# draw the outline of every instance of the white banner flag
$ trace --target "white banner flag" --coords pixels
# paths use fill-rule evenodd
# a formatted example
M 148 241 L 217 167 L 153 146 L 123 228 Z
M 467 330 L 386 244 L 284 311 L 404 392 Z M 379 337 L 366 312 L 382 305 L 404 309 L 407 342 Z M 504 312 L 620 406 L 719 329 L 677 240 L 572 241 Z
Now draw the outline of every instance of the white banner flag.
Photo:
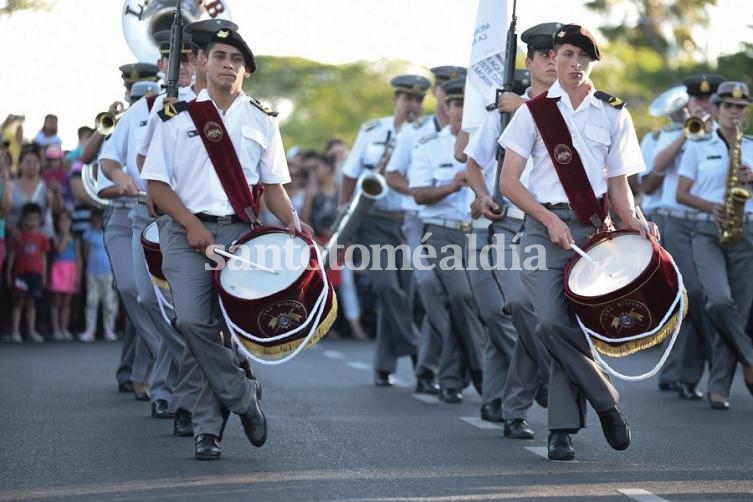
M 477 19 L 473 36 L 471 57 L 467 72 L 462 125 L 462 130 L 470 132 L 476 129 L 484 119 L 485 106 L 495 101 L 496 89 L 503 87 L 506 41 L 509 23 L 508 16 L 507 0 L 479 0 Z

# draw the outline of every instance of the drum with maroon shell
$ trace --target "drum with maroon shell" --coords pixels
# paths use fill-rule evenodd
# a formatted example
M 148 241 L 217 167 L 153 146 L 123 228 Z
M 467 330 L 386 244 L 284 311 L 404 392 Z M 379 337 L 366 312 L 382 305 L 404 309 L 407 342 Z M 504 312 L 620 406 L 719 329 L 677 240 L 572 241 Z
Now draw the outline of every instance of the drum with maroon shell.
M 687 294 L 683 285 L 681 276 L 668 252 L 653 238 L 644 238 L 634 231 L 620 230 L 597 233 L 581 248 L 601 266 L 597 266 L 580 256 L 574 256 L 565 270 L 565 294 L 584 331 L 598 352 L 613 357 L 625 356 L 661 343 L 670 333 L 679 331 L 679 326 L 687 310 Z
M 275 227 L 257 227 L 241 238 L 230 248 L 235 256 L 239 256 L 243 260 L 226 259 L 223 267 L 215 271 L 214 276 L 226 325 L 233 336 L 251 358 L 263 364 L 277 364 L 293 357 L 303 348 L 312 346 L 328 332 L 337 315 L 337 299 L 333 287 L 328 281 L 318 249 L 311 239 L 300 233 L 291 238 L 287 230 Z

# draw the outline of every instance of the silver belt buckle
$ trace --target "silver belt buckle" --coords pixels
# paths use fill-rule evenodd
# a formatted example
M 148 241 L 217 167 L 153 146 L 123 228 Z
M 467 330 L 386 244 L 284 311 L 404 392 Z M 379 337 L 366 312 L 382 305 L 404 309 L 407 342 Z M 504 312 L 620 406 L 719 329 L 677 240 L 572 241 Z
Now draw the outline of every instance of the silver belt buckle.
M 219 217 L 218 216 L 216 223 L 222 225 L 228 225 L 232 223 L 232 216 L 224 215 Z
M 472 222 L 469 222 L 461 221 L 459 226 L 461 231 L 465 233 L 469 233 L 473 228 Z

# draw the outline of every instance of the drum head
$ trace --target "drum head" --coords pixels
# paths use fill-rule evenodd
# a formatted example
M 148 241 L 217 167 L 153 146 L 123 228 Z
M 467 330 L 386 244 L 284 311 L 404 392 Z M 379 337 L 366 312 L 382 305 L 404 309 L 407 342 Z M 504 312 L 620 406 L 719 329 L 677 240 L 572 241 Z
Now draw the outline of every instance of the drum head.
M 156 221 L 153 221 L 146 226 L 143 231 L 143 236 L 146 241 L 154 243 L 159 245 L 159 232 L 158 227 Z
M 653 255 L 653 247 L 649 240 L 636 234 L 623 234 L 600 242 L 588 249 L 587 254 L 602 265 L 611 276 L 604 274 L 600 269 L 581 257 L 574 264 L 570 271 L 568 279 L 568 286 L 574 294 L 585 297 L 596 297 L 610 293 L 628 285 L 647 269 Z
M 225 267 L 221 270 L 219 279 L 220 285 L 226 292 L 236 297 L 249 300 L 263 298 L 287 288 L 306 272 L 311 255 L 311 250 L 306 242 L 300 237 L 291 238 L 287 233 L 279 232 L 273 232 L 257 236 L 242 245 L 234 254 L 255 263 L 274 270 L 277 274 L 258 269 L 227 257 Z

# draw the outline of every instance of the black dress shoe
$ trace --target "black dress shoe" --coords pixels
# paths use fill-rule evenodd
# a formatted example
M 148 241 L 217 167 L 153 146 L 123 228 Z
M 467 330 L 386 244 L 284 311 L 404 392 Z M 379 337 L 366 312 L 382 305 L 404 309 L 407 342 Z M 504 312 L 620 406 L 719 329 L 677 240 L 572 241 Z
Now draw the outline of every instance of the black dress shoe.
M 192 413 L 186 410 L 181 408 L 176 411 L 174 422 L 174 435 L 180 437 L 189 437 L 193 436 L 192 419 Z
M 535 400 L 541 407 L 546 409 L 548 406 L 548 384 L 544 383 L 541 383 L 538 388 L 534 398 Z
M 660 381 L 658 385 L 659 390 L 661 391 L 665 391 L 674 392 L 679 390 L 679 387 L 678 382 L 674 381 L 666 382 L 667 381 L 663 382 Z
M 535 435 L 534 431 L 529 427 L 525 419 L 519 418 L 516 419 L 506 420 L 504 426 L 504 437 L 515 439 L 534 439 Z
M 419 394 L 438 395 L 440 390 L 438 385 L 433 378 L 429 377 L 418 377 L 416 380 L 416 385 L 415 392 Z
M 168 411 L 169 405 L 168 401 L 163 399 L 159 399 L 151 402 L 151 416 L 154 418 L 172 418 L 176 415 Z
M 134 392 L 134 390 L 133 383 L 129 380 L 130 381 L 125 381 L 118 384 L 118 391 L 122 393 L 129 393 Z
M 708 394 L 708 400 L 710 405 L 712 409 L 719 410 L 728 410 L 730 407 L 730 402 L 726 399 L 720 400 L 712 399 L 711 394 Z
M 701 400 L 703 397 L 703 393 L 699 390 L 695 384 L 693 384 L 682 382 L 678 382 L 678 394 L 681 399 L 694 400 Z
M 482 404 L 480 410 L 481 419 L 486 421 L 493 422 L 503 422 L 504 420 L 501 409 L 501 399 L 497 398 L 488 403 Z
M 462 394 L 459 390 L 450 388 L 444 388 L 440 390 L 439 400 L 448 403 L 453 404 L 462 402 Z
M 221 449 L 218 437 L 213 434 L 206 433 L 198 435 L 195 439 L 195 453 L 194 458 L 200 460 L 216 460 L 220 458 L 221 454 Z
M 375 373 L 374 381 L 374 385 L 378 387 L 388 387 L 393 385 L 392 375 L 388 372 L 379 371 Z
M 630 445 L 630 431 L 627 422 L 616 406 L 611 409 L 603 412 L 599 412 L 598 414 L 602 427 L 603 433 L 609 445 L 616 450 L 624 450 Z
M 753 395 L 753 383 L 747 382 L 749 381 L 744 380 L 745 385 L 751 395 Z
M 148 401 L 150 400 L 150 396 L 148 392 L 134 392 L 134 398 L 139 401 Z
M 245 414 L 239 416 L 246 436 L 253 445 L 260 448 L 266 441 L 267 437 L 267 421 L 259 405 L 260 396 L 258 382 L 253 379 L 255 390 L 255 396 L 249 409 Z
M 548 439 L 548 459 L 556 461 L 572 461 L 575 457 L 575 451 L 571 441 L 570 435 L 566 432 L 558 430 L 551 430 Z

